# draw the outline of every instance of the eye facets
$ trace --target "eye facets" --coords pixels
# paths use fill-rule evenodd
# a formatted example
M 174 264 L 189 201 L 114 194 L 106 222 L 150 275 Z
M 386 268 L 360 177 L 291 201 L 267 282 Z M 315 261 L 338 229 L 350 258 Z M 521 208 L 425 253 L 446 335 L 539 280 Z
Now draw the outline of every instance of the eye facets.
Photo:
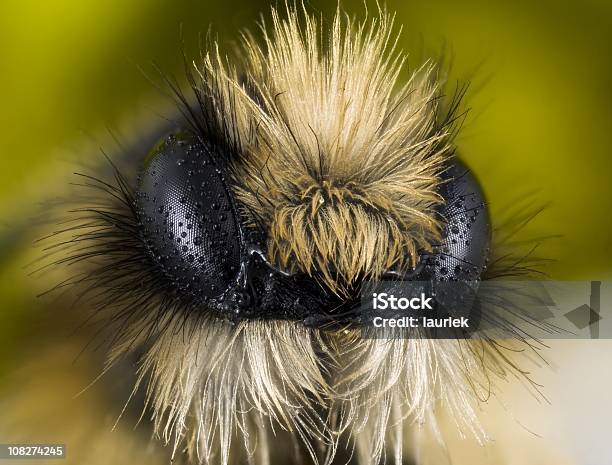
M 140 178 L 136 199 L 137 212 L 140 218 L 141 232 L 153 259 L 176 289 L 205 300 L 219 296 L 235 276 L 240 262 L 240 247 L 238 227 L 232 209 L 230 194 L 221 173 L 211 162 L 210 155 L 206 148 L 193 138 L 172 135 L 167 138 L 151 156 Z
M 442 185 L 441 194 L 446 201 L 441 209 L 440 214 L 446 223 L 442 235 L 442 241 L 434 249 L 434 253 L 425 255 L 425 267 L 426 277 L 435 281 L 478 281 L 486 269 L 489 253 L 491 231 L 489 215 L 484 200 L 484 196 L 477 180 L 467 167 L 457 160 L 453 160 L 452 164 L 445 174 L 447 181 Z

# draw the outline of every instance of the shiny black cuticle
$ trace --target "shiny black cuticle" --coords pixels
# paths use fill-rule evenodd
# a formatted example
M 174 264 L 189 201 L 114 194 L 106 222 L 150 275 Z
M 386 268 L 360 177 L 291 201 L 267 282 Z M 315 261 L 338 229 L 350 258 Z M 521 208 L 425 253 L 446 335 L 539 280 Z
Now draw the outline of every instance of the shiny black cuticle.
M 453 159 L 443 174 L 439 194 L 445 199 L 438 212 L 443 223 L 442 240 L 436 244 L 432 253 L 425 253 L 421 256 L 424 263 L 424 271 L 418 278 L 419 280 L 446 281 L 479 281 L 486 270 L 490 253 L 491 231 L 490 218 L 483 191 L 477 179 L 467 167 L 458 159 Z
M 228 284 L 237 276 L 240 263 L 240 244 L 238 227 L 223 174 L 213 162 L 213 158 L 205 146 L 187 133 L 180 133 L 169 136 L 157 146 L 147 160 L 146 165 L 140 177 L 136 197 L 137 214 L 140 219 L 142 236 L 156 264 L 177 291 L 205 300 L 218 297 L 226 290 Z

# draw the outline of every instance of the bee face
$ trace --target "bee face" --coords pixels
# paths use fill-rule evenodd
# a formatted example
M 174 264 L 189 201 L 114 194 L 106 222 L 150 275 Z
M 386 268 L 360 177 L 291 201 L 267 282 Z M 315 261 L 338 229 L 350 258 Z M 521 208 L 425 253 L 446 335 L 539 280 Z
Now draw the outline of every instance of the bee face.
M 103 296 L 93 307 L 109 310 L 114 325 L 112 360 L 142 347 L 137 384 L 146 384 L 156 432 L 177 447 L 185 438 L 193 462 L 229 464 L 262 440 L 260 463 L 266 463 L 267 435 L 281 430 L 316 463 L 323 448 L 329 464 L 346 434 L 354 439 L 362 465 L 379 464 L 393 426 L 393 443 L 401 449 L 402 424 L 434 418 L 435 405 L 442 404 L 477 437 L 484 437 L 475 420 L 473 399 L 486 397 L 491 372 L 506 374 L 508 365 L 522 373 L 497 346 L 456 339 L 431 341 L 420 337 L 393 337 L 381 340 L 360 338 L 359 289 L 364 280 L 385 277 L 423 281 L 478 281 L 486 270 L 491 230 L 484 196 L 474 176 L 453 155 L 453 110 L 442 112 L 440 84 L 434 64 L 423 65 L 403 86 L 397 82 L 403 58 L 393 50 L 392 21 L 386 14 L 366 25 L 336 15 L 330 28 L 327 48 L 321 41 L 324 31 L 314 18 L 288 8 L 285 21 L 275 11 L 260 43 L 247 34 L 243 48 L 246 63 L 239 71 L 213 50 L 187 71 L 194 102 L 179 93 L 184 128 L 154 149 L 133 186 L 116 173 L 117 187 L 101 181 L 96 186 L 108 194 L 108 209 L 87 208 L 75 237 L 67 241 L 77 246 L 72 256 L 57 262 L 88 261 L 92 255 L 99 260 L 82 280 L 96 297 Z

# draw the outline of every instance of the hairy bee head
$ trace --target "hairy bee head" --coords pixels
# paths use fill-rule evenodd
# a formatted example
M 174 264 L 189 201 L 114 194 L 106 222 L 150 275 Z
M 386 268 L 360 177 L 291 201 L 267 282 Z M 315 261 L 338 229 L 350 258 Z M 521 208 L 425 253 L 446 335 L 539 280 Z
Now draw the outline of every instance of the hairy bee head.
M 86 286 L 80 298 L 90 296 L 96 313 L 110 312 L 114 341 L 109 363 L 140 348 L 137 388 L 144 383 L 156 433 L 176 448 L 186 440 L 186 450 L 195 463 L 269 463 L 268 435 L 285 435 L 317 463 L 332 463 L 340 441 L 354 442 L 360 464 L 377 465 L 392 443 L 397 464 L 402 463 L 402 424 L 433 420 L 435 407 L 442 404 L 480 439 L 483 435 L 474 416 L 473 399 L 487 397 L 492 371 L 502 377 L 515 366 L 495 343 L 457 339 L 432 340 L 422 337 L 359 338 L 358 289 L 362 281 L 387 275 L 436 283 L 444 280 L 479 281 L 487 265 L 491 229 L 482 191 L 475 177 L 452 154 L 453 115 L 441 114 L 441 87 L 434 64 L 423 65 L 403 84 L 399 78 L 405 57 L 396 51 L 392 18 L 385 13 L 361 24 L 338 12 L 327 29 L 313 17 L 288 7 L 284 20 L 273 9 L 272 24 L 264 27 L 261 41 L 245 33 L 238 64 L 231 63 L 214 48 L 188 69 L 193 99 L 177 92 L 186 126 L 161 141 L 142 164 L 135 183 L 115 174 L 114 184 L 87 178 L 94 190 L 105 194 L 103 201 L 74 209 L 77 227 L 65 229 L 69 251 L 57 264 L 87 262 L 91 268 L 72 281 Z

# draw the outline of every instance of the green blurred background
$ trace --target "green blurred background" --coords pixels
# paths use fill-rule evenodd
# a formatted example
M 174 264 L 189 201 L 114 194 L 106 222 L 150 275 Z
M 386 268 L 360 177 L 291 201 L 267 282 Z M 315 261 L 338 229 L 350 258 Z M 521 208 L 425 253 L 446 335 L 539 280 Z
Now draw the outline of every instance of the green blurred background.
M 610 169 L 612 70 L 609 47 L 612 42 L 612 3 L 601 1 L 580 2 L 484 1 L 387 1 L 389 9 L 397 12 L 397 23 L 404 26 L 400 46 L 412 55 L 411 65 L 443 50 L 452 64 L 448 85 L 453 88 L 457 80 L 473 80 L 466 102 L 472 109 L 458 142 L 459 151 L 480 176 L 495 214 L 528 197 L 550 205 L 529 227 L 526 235 L 562 235 L 543 244 L 538 254 L 556 260 L 547 270 L 556 279 L 606 278 L 610 273 L 611 192 Z M 25 255 L 33 256 L 29 243 L 35 204 L 61 190 L 71 166 L 61 163 L 76 153 L 80 158 L 99 157 L 97 150 L 79 151 L 83 140 L 92 139 L 104 147 L 108 139 L 107 125 L 128 136 L 166 112 L 168 105 L 138 69 L 155 61 L 167 72 L 181 75 L 180 24 L 189 52 L 195 52 L 199 32 L 212 28 L 228 48 L 242 27 L 253 27 L 261 12 L 268 13 L 270 2 L 228 0 L 221 2 L 186 0 L 81 1 L 3 0 L 0 18 L 0 158 L 0 350 L 14 347 L 32 320 L 37 284 L 22 268 Z M 335 2 L 310 1 L 307 8 L 329 14 L 335 9 Z M 363 1 L 342 1 L 343 9 L 361 16 L 364 11 Z

